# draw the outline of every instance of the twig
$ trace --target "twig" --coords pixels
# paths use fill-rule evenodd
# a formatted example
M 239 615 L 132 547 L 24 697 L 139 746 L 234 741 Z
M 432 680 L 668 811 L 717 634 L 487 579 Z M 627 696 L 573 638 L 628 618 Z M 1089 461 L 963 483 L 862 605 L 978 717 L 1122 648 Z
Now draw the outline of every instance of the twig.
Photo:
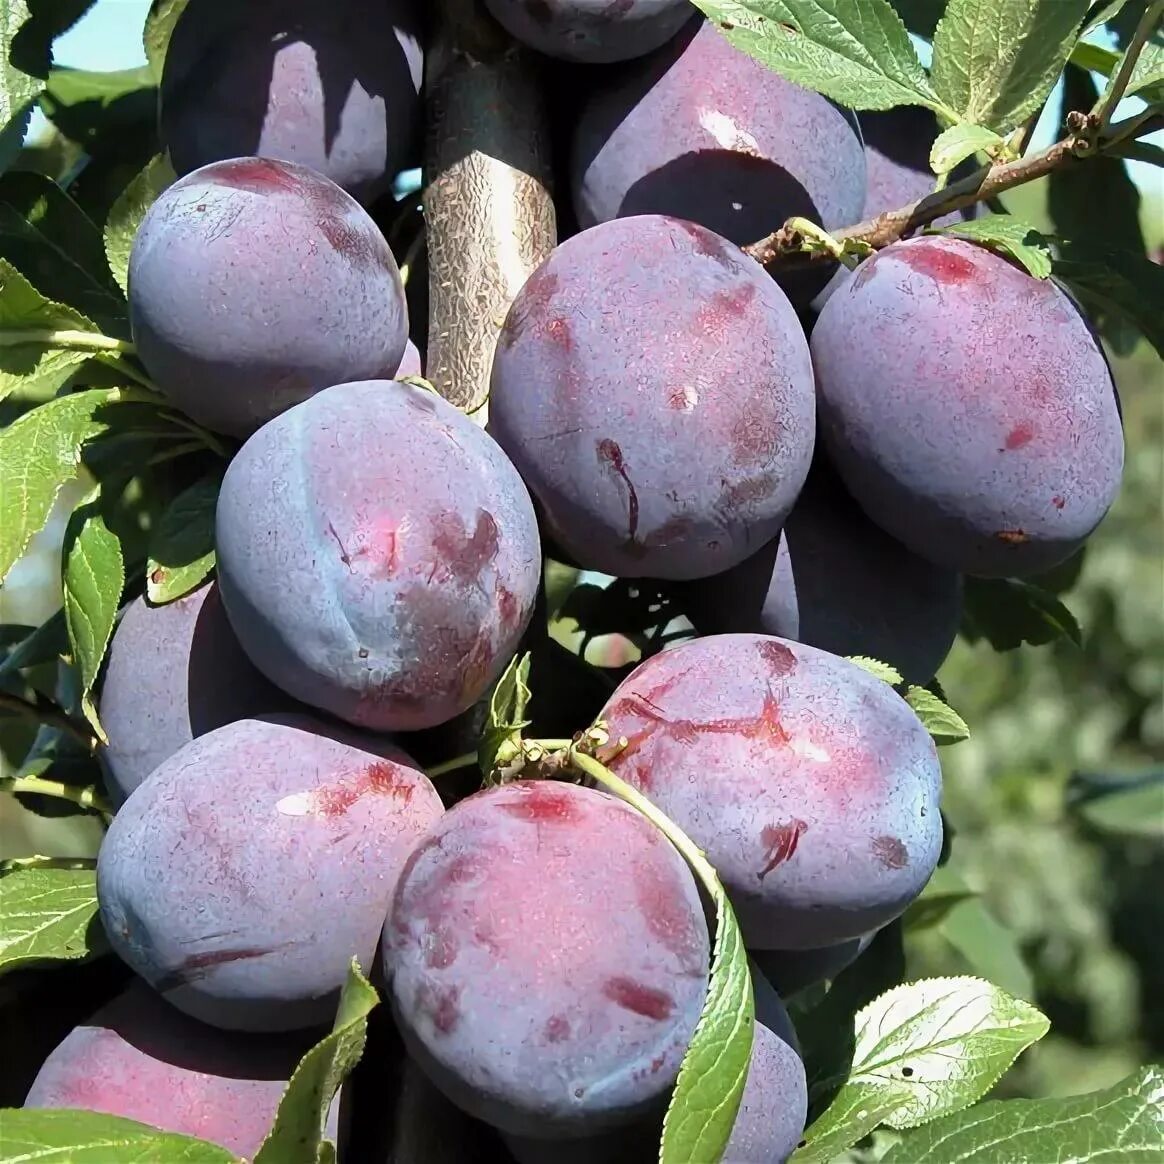
M 1092 112 L 1097 116 L 1099 131 L 1105 131 L 1115 110 L 1124 94 L 1142 50 L 1149 37 L 1164 16 L 1164 0 L 1154 0 L 1144 12 L 1120 61 L 1116 74 L 1112 77 Z
M 97 812 L 107 817 L 112 817 L 114 809 L 94 786 L 80 787 L 31 775 L 0 778 L 0 790 L 16 794 L 37 794 L 67 801 L 89 810 Z
M 425 770 L 426 774 L 430 779 L 434 779 L 457 770 L 474 766 L 478 763 L 478 754 L 474 752 L 460 755 Z
M 0 861 L 0 875 L 30 869 L 68 869 L 72 870 L 95 869 L 97 861 L 93 858 L 75 857 L 55 857 L 40 855 L 34 855 L 28 857 L 7 859 Z
M 42 702 L 33 702 L 8 692 L 0 691 L 0 710 L 7 711 L 35 720 L 64 732 L 80 742 L 91 752 L 95 751 L 98 743 L 96 736 L 87 726 L 71 718 L 58 707 Z

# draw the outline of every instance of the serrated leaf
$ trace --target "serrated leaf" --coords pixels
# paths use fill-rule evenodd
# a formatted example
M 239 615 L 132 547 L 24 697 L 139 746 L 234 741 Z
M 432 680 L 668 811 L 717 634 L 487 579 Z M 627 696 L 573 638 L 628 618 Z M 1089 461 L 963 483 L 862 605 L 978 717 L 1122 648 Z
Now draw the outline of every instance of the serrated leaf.
M 1087 34 L 1117 15 L 1128 0 L 1097 0 L 1089 10 L 1082 29 L 1083 34 Z
M 935 694 L 924 687 L 913 685 L 905 692 L 905 699 L 938 745 L 950 745 L 969 738 L 970 732 L 968 726 L 958 713 Z
M 1156 92 L 1157 88 L 1164 87 L 1164 45 L 1149 42 L 1144 44 L 1128 82 L 1125 92 L 1125 96 L 1137 94 L 1146 100 L 1158 101 L 1164 99 L 1164 94 Z
M 73 658 L 81 679 L 81 707 L 86 718 L 103 742 L 107 742 L 92 701 L 92 692 L 113 631 L 125 581 L 124 561 L 120 542 L 107 526 L 96 493 L 72 515 L 63 548 L 63 603 Z
M 105 251 L 110 269 L 123 292 L 128 292 L 128 264 L 133 242 L 143 217 L 156 198 L 176 180 L 176 174 L 165 156 L 155 156 L 129 184 L 113 204 L 104 228 Z
M 876 677 L 893 686 L 903 683 L 903 675 L 890 665 L 875 659 L 863 656 L 847 656 L 847 661 L 851 662 Z
M 121 389 L 95 389 L 52 399 L 24 414 L 0 432 L 0 582 L 6 577 L 13 564 L 22 556 L 31 538 L 44 526 L 60 488 L 76 474 L 86 442 L 106 430 L 110 422 L 109 407 L 124 396 Z
M 926 233 L 943 233 L 966 239 L 1000 252 L 1016 260 L 1035 278 L 1043 279 L 1050 276 L 1052 269 L 1052 259 L 1049 242 L 1042 234 L 1015 216 L 1007 214 L 989 214 L 972 220 L 954 223 L 946 227 L 928 229 Z
M 1088 8 L 1087 0 L 951 0 L 934 34 L 931 78 L 938 97 L 958 113 L 958 120 L 974 123 L 1007 135 L 1041 107 L 1054 85 L 1078 37 L 1078 31 Z
M 303 1057 L 292 1076 L 281 1100 L 272 1128 L 254 1157 L 253 1164 L 299 1164 L 317 1160 L 323 1140 L 322 1131 L 327 1112 L 340 1085 L 361 1057 L 366 1039 L 367 1016 L 379 1002 L 377 993 L 362 974 L 357 962 L 353 959 L 339 1002 L 338 1013 L 331 1033 L 318 1043 Z
M 174 499 L 162 517 L 151 539 L 148 564 L 146 568 L 147 596 L 150 602 L 159 605 L 182 597 L 198 587 L 213 569 L 215 562 L 214 536 L 216 503 L 221 482 L 218 474 L 197 482 Z
M 0 1160 L 7 1164 L 31 1164 L 36 1161 L 58 1164 L 183 1164 L 239 1164 L 236 1157 L 224 1148 L 192 1137 L 162 1131 L 138 1122 L 105 1114 L 79 1110 L 26 1108 L 0 1111 Z
M 528 652 L 512 659 L 491 693 L 489 712 L 478 750 L 478 764 L 484 776 L 489 777 L 494 771 L 502 745 L 508 741 L 518 741 L 521 732 L 530 722 L 526 717 L 526 709 L 531 696 L 528 680 L 532 655 Z
M 988 128 L 971 123 L 959 123 L 942 132 L 934 142 L 930 152 L 930 166 L 936 175 L 947 174 L 958 166 L 962 161 L 980 151 L 992 153 L 1005 144 L 1004 139 Z
M 910 41 L 904 23 L 886 0 L 862 0 L 860 4 L 845 0 L 694 0 L 695 4 L 715 23 L 731 43 L 789 79 L 857 110 L 885 110 L 901 104 L 920 104 L 954 118 L 938 99 Z
M 29 171 L 15 171 L 0 177 L 0 257 L 8 261 L 46 299 L 69 305 L 107 329 L 129 336 L 124 303 L 108 276 L 100 234 L 95 225 L 59 185 L 40 174 Z
M 43 80 L 24 71 L 12 61 L 14 41 L 24 25 L 31 19 L 26 0 L 0 0 L 0 125 L 3 129 L 3 148 L 0 152 L 0 161 L 6 168 L 18 151 L 31 114 L 32 105 L 44 87 Z
M 79 145 L 90 158 L 127 161 L 127 143 L 131 143 L 132 159 L 148 157 L 155 149 L 158 95 L 151 69 L 144 65 L 136 68 L 102 71 L 56 67 L 50 72 L 41 104 L 46 116 L 66 139 Z
M 1027 582 L 1015 579 L 986 579 L 966 577 L 964 589 L 964 629 L 972 638 L 979 637 L 987 639 L 996 651 L 1012 650 L 1023 644 L 1043 645 L 1066 637 L 1079 646 L 1082 642 L 1082 632 L 1073 614 L 1057 597 Z
M 897 987 L 877 999 L 856 1015 L 854 1055 L 850 1073 L 829 1108 L 806 1133 L 806 1146 L 793 1154 L 793 1164 L 829 1160 L 883 1123 L 900 1131 L 968 1107 L 989 1090 L 1023 1050 L 1044 1036 L 1051 1024 L 1036 1008 L 977 978 L 927 979 Z M 831 1155 L 821 1154 L 825 1142 Z
M 162 76 L 166 52 L 173 29 L 185 8 L 189 0 L 153 0 L 145 22 L 143 33 L 143 44 L 147 60 L 156 82 L 160 84 Z
M 991 1164 L 1081 1164 L 1100 1160 L 1114 1164 L 1145 1164 L 1159 1160 L 1164 1136 L 1164 1069 L 1149 1065 L 1110 1089 L 1083 1095 L 1038 1100 L 1022 1099 L 988 1101 L 911 1133 L 885 1155 L 881 1164 L 957 1164 L 962 1161 L 987 1161 Z
M 685 1164 L 698 1160 L 719 1160 L 731 1134 L 739 1108 L 751 1056 L 754 1028 L 754 1003 L 747 957 L 736 918 L 723 888 L 710 866 L 692 865 L 714 902 L 716 914 L 715 950 L 711 967 L 708 996 L 683 1060 L 664 1121 L 659 1164 Z
M 70 307 L 48 300 L 5 259 L 0 258 L 0 400 L 17 390 L 34 393 L 47 397 L 59 389 L 82 363 L 92 356 L 93 352 L 64 347 L 54 340 L 55 333 L 75 331 L 99 334 L 96 324 Z
M 0 882 L 0 974 L 31 963 L 77 960 L 105 952 L 104 934 L 97 919 L 96 875 L 93 869 L 28 868 L 7 873 Z
M 1146 255 L 1114 250 L 1101 251 L 1073 241 L 1062 243 L 1053 266 L 1054 275 L 1065 282 L 1089 309 L 1118 316 L 1130 322 L 1152 345 L 1160 356 L 1164 358 L 1164 266 L 1150 260 Z

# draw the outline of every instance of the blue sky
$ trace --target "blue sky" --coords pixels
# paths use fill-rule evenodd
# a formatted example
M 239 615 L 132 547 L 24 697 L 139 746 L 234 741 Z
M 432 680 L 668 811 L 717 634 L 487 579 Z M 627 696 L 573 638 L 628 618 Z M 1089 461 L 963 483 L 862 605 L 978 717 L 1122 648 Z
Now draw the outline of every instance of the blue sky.
M 77 25 L 57 41 L 55 48 L 56 63 L 68 67 L 101 70 L 113 70 L 136 67 L 145 63 L 141 32 L 150 0 L 99 0 Z M 1134 164 L 1129 168 L 1138 184 L 1157 199 L 1164 197 L 1164 170 L 1143 164 Z M 1054 141 L 1058 105 L 1057 96 L 1052 96 L 1033 142 L 1036 149 Z M 38 110 L 29 132 L 35 134 L 45 123 Z M 1164 146 L 1164 133 L 1153 135 L 1152 140 Z M 929 47 L 919 44 L 923 51 L 923 61 Z

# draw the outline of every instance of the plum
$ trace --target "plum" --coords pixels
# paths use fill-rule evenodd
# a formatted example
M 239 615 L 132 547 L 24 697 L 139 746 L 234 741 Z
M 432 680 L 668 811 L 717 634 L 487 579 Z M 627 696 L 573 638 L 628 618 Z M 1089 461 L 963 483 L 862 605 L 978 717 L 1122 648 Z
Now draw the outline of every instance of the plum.
M 216 519 L 219 583 L 228 617 L 247 655 L 266 676 L 302 702 L 373 730 L 410 731 L 445 723 L 475 703 L 508 663 L 531 616 L 540 577 L 540 545 L 535 513 L 525 486 L 497 444 L 473 421 L 430 391 L 395 381 L 338 384 L 284 414 L 255 433 L 230 464 L 219 496 Z
M 941 851 L 940 771 L 935 744 L 911 708 L 889 685 L 844 658 L 773 636 L 727 633 L 695 639 L 651 658 L 622 682 L 601 714 L 612 738 L 605 759 L 613 771 L 649 797 L 705 851 L 726 885 L 749 949 L 810 949 L 854 938 L 899 916 L 921 891 L 934 869 Z
M 694 879 L 675 849 L 643 815 L 606 793 L 553 781 L 518 781 L 463 799 L 435 824 L 407 861 L 385 926 L 382 958 L 399 1024 L 411 1053 L 452 1100 L 471 1114 L 513 1135 L 575 1136 L 632 1122 L 663 1105 L 701 1011 L 708 984 L 709 937 Z

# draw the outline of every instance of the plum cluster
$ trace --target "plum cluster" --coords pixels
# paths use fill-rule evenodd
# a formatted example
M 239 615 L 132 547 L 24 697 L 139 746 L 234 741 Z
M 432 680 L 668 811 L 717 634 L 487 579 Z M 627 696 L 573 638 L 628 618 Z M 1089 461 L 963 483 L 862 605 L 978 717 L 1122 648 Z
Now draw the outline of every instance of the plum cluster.
M 906 238 L 845 271 L 774 278 L 739 247 L 797 215 L 834 230 L 926 194 L 933 118 L 912 109 L 858 117 L 738 53 L 683 0 L 485 0 L 495 19 L 529 47 L 592 75 L 568 134 L 563 199 L 578 226 L 529 277 L 498 325 L 487 428 L 419 380 L 426 334 L 410 317 L 400 267 L 375 218 L 376 199 L 416 157 L 427 19 L 422 3 L 351 0 L 237 4 L 190 0 L 174 31 L 161 88 L 161 126 L 179 177 L 149 208 L 132 248 L 128 290 L 136 351 L 161 392 L 198 423 L 238 440 L 216 502 L 216 577 L 169 605 L 131 600 L 116 629 L 100 694 L 107 789 L 118 807 L 97 859 L 100 915 L 112 947 L 137 976 L 130 990 L 69 1035 L 43 1067 L 27 1103 L 110 1111 L 254 1153 L 298 1055 L 331 1020 L 352 957 L 377 978 L 406 1054 L 450 1102 L 494 1130 L 518 1164 L 648 1160 L 707 994 L 712 947 L 706 903 L 686 862 L 647 816 L 563 766 L 467 791 L 437 784 L 412 757 L 471 728 L 475 747 L 491 690 L 517 652 L 546 640 L 543 558 L 668 588 L 697 633 L 640 663 L 599 708 L 564 710 L 581 733 L 597 711 L 596 759 L 684 830 L 717 867 L 751 955 L 756 1024 L 746 1087 L 724 1160 L 737 1164 L 785 1161 L 803 1134 L 807 1110 L 806 1073 L 782 997 L 835 975 L 921 894 L 943 844 L 938 752 L 908 702 L 851 658 L 872 655 L 918 685 L 934 678 L 959 629 L 964 576 L 1035 575 L 1073 554 L 1103 517 L 1119 486 L 1124 442 L 1112 377 L 1093 333 L 1068 294 L 991 251 L 942 233 Z

